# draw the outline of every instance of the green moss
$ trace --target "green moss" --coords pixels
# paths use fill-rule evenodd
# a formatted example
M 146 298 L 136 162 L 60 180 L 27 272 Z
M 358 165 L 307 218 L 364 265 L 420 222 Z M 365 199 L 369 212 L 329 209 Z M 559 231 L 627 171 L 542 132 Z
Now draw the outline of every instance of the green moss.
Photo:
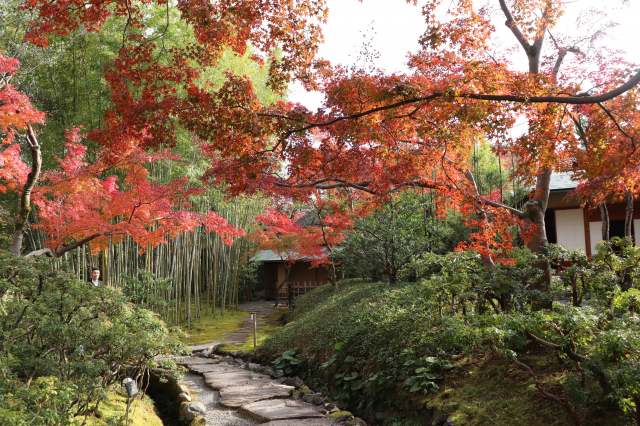
M 191 328 L 185 329 L 186 337 L 183 338 L 183 343 L 193 345 L 206 343 L 220 341 L 228 334 L 240 328 L 244 322 L 249 317 L 249 313 L 244 311 L 225 311 L 224 314 L 218 313 L 215 314 L 211 313 L 203 314 L 200 319 L 193 321 Z
M 109 426 L 118 424 L 122 424 L 126 410 L 126 396 L 113 388 L 107 392 L 107 397 L 99 406 L 97 415 L 87 418 L 86 425 L 91 426 Z M 129 426 L 162 426 L 163 422 L 157 414 L 155 410 L 155 406 L 152 400 L 146 394 L 133 400 L 129 413 Z M 77 424 L 82 424 L 83 418 L 78 418 Z
M 282 320 L 283 317 L 286 313 L 286 311 L 274 310 L 266 319 L 263 324 L 258 324 L 256 340 L 257 348 L 260 348 L 263 344 L 266 341 L 283 327 Z M 224 345 L 221 349 L 225 351 L 233 352 L 237 351 L 248 352 L 253 351 L 253 335 L 250 333 L 243 344 Z
M 513 364 L 503 360 L 489 359 L 489 360 L 468 365 L 459 369 L 455 377 L 449 378 L 446 388 L 433 397 L 425 400 L 426 405 L 448 415 L 453 424 L 462 424 L 468 426 L 493 426 L 498 425 L 511 426 L 532 425 L 565 426 L 573 423 L 566 410 L 557 403 L 541 396 L 532 380 L 525 372 Z M 543 364 L 552 367 L 556 363 L 548 357 L 536 356 L 525 359 L 526 363 L 534 367 L 539 373 L 539 380 L 548 385 L 560 384 L 566 377 L 561 369 L 551 368 L 542 369 Z M 621 425 L 625 423 L 611 412 L 607 417 L 607 425 Z M 599 425 L 603 419 L 589 418 L 585 425 Z
M 349 418 L 354 416 L 351 412 L 343 410 L 339 410 L 333 412 L 329 414 L 329 418 L 335 420 L 341 419 L 344 418 Z

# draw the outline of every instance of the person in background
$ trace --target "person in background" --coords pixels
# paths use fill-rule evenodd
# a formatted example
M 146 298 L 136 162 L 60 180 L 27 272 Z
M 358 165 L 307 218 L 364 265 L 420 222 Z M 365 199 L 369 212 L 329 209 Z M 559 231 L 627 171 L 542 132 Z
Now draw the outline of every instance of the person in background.
M 95 287 L 101 286 L 104 284 L 103 283 L 100 279 L 100 269 L 96 267 L 95 267 L 91 269 L 89 278 L 89 282 Z

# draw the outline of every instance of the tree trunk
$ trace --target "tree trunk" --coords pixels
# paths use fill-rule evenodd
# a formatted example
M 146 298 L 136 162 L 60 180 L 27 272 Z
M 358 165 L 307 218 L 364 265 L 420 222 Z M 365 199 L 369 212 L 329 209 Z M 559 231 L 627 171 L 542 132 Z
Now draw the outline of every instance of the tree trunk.
M 602 202 L 599 206 L 602 224 L 602 228 L 601 232 L 602 232 L 601 238 L 605 241 L 610 241 L 610 221 L 607 207 L 606 202 Z
M 626 238 L 633 239 L 632 227 L 633 223 L 634 209 L 634 199 L 632 191 L 625 191 L 625 199 L 626 203 L 625 212 L 625 228 L 624 234 Z
M 36 136 L 31 126 L 28 126 L 27 140 L 30 150 L 32 162 L 32 167 L 25 184 L 20 199 L 20 208 L 15 222 L 15 226 L 10 245 L 10 250 L 15 256 L 20 256 L 22 252 L 24 233 L 27 227 L 29 215 L 31 211 L 31 194 L 33 189 L 39 178 L 42 165 L 42 157 L 40 147 Z
M 527 246 L 531 251 L 541 256 L 537 266 L 542 270 L 542 278 L 534 284 L 533 290 L 537 292 L 532 298 L 532 306 L 536 309 L 550 309 L 552 304 L 549 292 L 551 283 L 551 269 L 549 261 L 544 256 L 548 242 L 546 235 L 545 217 L 548 201 L 550 189 L 550 180 L 552 172 L 551 168 L 545 168 L 536 176 L 536 188 L 531 200 L 526 203 L 524 207 L 526 217 L 535 225 L 535 229 L 531 239 L 528 241 Z

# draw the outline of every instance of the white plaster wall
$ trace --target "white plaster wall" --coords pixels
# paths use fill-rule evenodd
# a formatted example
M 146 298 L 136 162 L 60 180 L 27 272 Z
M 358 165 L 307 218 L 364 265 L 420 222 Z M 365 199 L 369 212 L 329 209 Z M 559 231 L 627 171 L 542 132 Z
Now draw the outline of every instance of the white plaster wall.
M 584 219 L 582 209 L 569 209 L 565 210 L 556 210 L 555 213 L 557 238 L 558 243 L 569 249 L 578 249 L 586 251 L 586 245 L 584 229 Z
M 602 241 L 602 221 L 598 221 L 594 222 L 589 222 L 590 232 L 591 254 L 593 257 L 596 253 L 596 247 L 598 243 Z

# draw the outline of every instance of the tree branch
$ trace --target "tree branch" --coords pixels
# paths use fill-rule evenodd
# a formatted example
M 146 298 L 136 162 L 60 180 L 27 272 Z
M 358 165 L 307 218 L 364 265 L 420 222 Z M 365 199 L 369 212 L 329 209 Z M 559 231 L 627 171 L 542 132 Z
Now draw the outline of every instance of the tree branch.
M 526 217 L 525 213 L 520 210 L 502 203 L 480 197 L 479 199 L 478 199 L 480 203 L 488 205 L 493 207 L 505 209 L 520 218 L 524 218 Z
M 530 55 L 532 51 L 533 47 L 525 37 L 521 30 L 517 25 L 507 5 L 505 0 L 499 0 L 500 6 L 506 18 L 505 24 L 512 32 L 527 54 Z
M 287 131 L 284 135 L 284 139 L 295 133 L 301 132 L 316 128 L 327 127 L 343 121 L 354 120 L 370 115 L 408 105 L 429 102 L 436 99 L 443 98 L 456 99 L 454 98 L 499 102 L 507 102 L 531 104 L 540 103 L 552 103 L 578 105 L 595 104 L 610 100 L 630 90 L 640 83 L 640 68 L 629 80 L 614 89 L 598 95 L 589 95 L 584 93 L 573 95 L 567 95 L 557 96 L 553 95 L 543 96 L 535 96 L 500 94 L 462 93 L 437 91 L 428 95 L 410 98 L 351 114 L 337 117 L 323 122 L 312 123 Z
M 21 256 L 24 234 L 28 221 L 29 215 L 31 211 L 31 193 L 39 178 L 42 165 L 42 157 L 39 143 L 33 128 L 29 125 L 27 129 L 27 139 L 31 154 L 32 163 L 32 167 L 27 177 L 20 199 L 20 205 L 18 215 L 15 223 L 15 227 L 10 246 L 10 251 L 17 256 Z
M 24 256 L 27 257 L 45 256 L 52 257 L 60 257 L 67 252 L 79 247 L 99 237 L 109 235 L 108 233 L 96 233 L 84 238 L 62 246 L 54 250 L 47 248 L 32 251 Z
M 56 249 L 55 253 L 57 257 L 61 256 L 65 253 L 81 246 L 101 236 L 108 235 L 103 233 L 96 233 L 82 239 L 69 244 L 63 246 L 57 249 Z
M 618 130 L 627 138 L 632 142 L 635 151 L 636 147 L 637 147 L 636 143 L 635 138 L 628 134 L 621 126 L 618 121 L 610 110 L 601 103 L 596 104 L 598 105 L 612 121 Z

